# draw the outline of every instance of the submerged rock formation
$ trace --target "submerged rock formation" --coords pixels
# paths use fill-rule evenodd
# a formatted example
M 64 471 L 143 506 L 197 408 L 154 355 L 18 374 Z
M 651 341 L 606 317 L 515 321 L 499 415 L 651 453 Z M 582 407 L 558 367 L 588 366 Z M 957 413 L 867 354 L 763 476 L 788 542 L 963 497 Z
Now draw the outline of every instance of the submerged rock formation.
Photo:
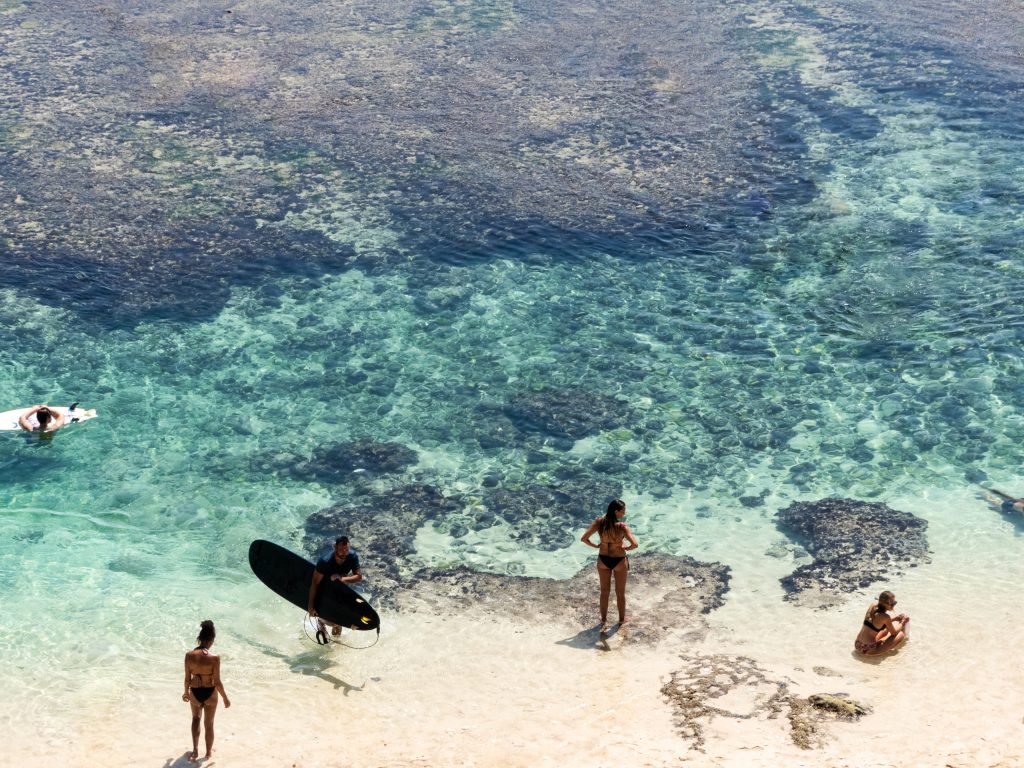
M 414 552 L 413 541 L 417 531 L 427 520 L 435 519 L 462 509 L 464 503 L 459 496 L 447 496 L 434 486 L 422 484 L 411 484 L 397 487 L 385 492 L 361 498 L 354 504 L 328 507 L 311 515 L 305 523 L 307 548 L 312 553 L 318 552 L 338 535 L 350 535 L 354 549 L 358 550 L 366 566 L 372 562 L 374 587 L 385 595 L 399 583 L 407 556 Z
M 895 510 L 883 503 L 830 498 L 812 502 L 795 502 L 776 514 L 777 524 L 782 531 L 805 547 L 814 559 L 781 580 L 788 600 L 806 603 L 816 602 L 823 607 L 837 603 L 841 595 L 867 588 L 910 567 L 931 561 L 926 536 L 927 521 L 908 513 Z
M 606 395 L 562 389 L 549 388 L 538 391 L 521 393 L 510 400 L 505 411 L 517 429 L 525 433 L 538 433 L 575 440 L 630 423 L 632 414 L 627 403 Z
M 304 465 L 302 469 L 318 479 L 329 479 L 338 476 L 344 479 L 356 472 L 367 472 L 374 475 L 399 473 L 418 462 L 418 454 L 410 448 L 397 443 L 363 439 L 336 445 L 316 448 L 312 460 Z
M 369 479 L 381 475 L 401 473 L 418 462 L 418 454 L 406 446 L 396 443 L 362 439 L 314 448 L 311 459 L 290 452 L 281 452 L 268 456 L 260 456 L 252 462 L 255 471 L 280 473 L 299 480 L 314 481 L 331 484 L 348 483 Z
M 484 511 L 481 522 L 501 520 L 511 528 L 510 536 L 525 547 L 553 551 L 562 549 L 576 537 L 598 516 L 604 513 L 606 501 L 622 494 L 622 485 L 604 476 L 586 470 L 564 467 L 558 472 L 559 480 L 555 483 L 541 484 L 537 483 L 524 486 L 506 485 L 485 491 L 481 498 Z

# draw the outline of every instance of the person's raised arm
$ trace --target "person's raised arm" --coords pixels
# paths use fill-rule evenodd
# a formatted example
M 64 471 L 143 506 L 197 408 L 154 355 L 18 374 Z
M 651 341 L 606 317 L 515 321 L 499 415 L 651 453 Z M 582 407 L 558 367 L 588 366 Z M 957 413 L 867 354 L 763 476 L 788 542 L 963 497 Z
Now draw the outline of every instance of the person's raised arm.
M 600 549 L 600 544 L 595 544 L 591 541 L 591 537 L 598 531 L 599 520 L 595 520 L 581 537 L 581 541 L 585 544 L 596 549 Z
M 35 405 L 22 414 L 19 419 L 19 426 L 26 431 L 33 431 L 33 428 L 28 418 L 38 412 L 42 405 Z
M 220 671 L 220 657 L 218 656 L 214 658 L 213 676 L 214 686 L 224 700 L 225 709 L 231 706 L 230 701 L 225 691 L 221 680 Z
M 315 608 L 315 600 L 319 584 L 323 577 L 323 574 L 317 570 L 315 570 L 312 577 L 309 593 L 308 606 L 307 610 L 311 617 L 316 617 L 317 615 Z

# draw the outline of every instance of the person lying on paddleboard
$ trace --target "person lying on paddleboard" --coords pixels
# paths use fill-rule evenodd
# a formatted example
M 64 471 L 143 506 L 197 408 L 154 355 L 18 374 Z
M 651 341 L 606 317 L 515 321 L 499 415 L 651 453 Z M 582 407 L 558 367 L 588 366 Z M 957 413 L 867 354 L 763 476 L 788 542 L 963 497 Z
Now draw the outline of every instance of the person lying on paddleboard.
M 66 425 L 66 419 L 64 415 L 50 408 L 46 405 L 35 405 L 19 417 L 19 423 L 22 429 L 30 432 L 37 431 L 46 433 L 55 431 Z
M 998 507 L 1003 514 L 1024 514 L 1024 499 L 1020 498 L 1014 498 L 998 490 L 985 488 L 985 500 L 994 506 Z
M 341 536 L 335 542 L 334 551 L 330 557 L 319 560 L 312 577 L 309 594 L 308 607 L 309 616 L 316 618 L 317 614 L 315 607 L 317 591 L 321 582 L 325 576 L 332 581 L 337 581 L 350 586 L 361 581 L 362 577 L 358 555 L 350 549 L 348 536 Z M 332 624 L 332 635 L 340 635 L 341 628 Z

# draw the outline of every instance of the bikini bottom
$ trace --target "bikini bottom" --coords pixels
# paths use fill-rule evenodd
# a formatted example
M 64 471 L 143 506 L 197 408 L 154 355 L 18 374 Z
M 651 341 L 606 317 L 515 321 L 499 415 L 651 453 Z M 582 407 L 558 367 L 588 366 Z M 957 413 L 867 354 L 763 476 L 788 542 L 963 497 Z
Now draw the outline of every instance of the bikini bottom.
M 208 700 L 215 690 L 215 687 L 192 687 L 190 689 L 197 702 L 204 703 Z
M 624 560 L 628 558 L 624 557 L 615 557 L 601 554 L 599 557 L 600 562 L 609 569 L 614 569 Z

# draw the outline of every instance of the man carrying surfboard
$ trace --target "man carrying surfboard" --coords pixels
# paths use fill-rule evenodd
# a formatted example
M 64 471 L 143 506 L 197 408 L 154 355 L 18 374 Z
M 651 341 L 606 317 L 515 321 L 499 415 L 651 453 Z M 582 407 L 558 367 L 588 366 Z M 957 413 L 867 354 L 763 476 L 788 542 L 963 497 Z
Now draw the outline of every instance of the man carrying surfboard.
M 23 430 L 31 432 L 36 431 L 46 433 L 55 431 L 66 424 L 66 417 L 58 411 L 50 408 L 46 405 L 39 404 L 30 408 L 19 417 L 19 424 Z
M 350 586 L 363 580 L 358 555 L 350 550 L 350 544 L 347 536 L 342 536 L 335 540 L 334 550 L 331 556 L 318 561 L 313 574 L 311 582 L 307 609 L 310 616 L 316 618 L 317 614 L 315 607 L 317 591 L 322 580 L 326 577 L 331 581 L 337 581 Z M 332 624 L 332 634 L 336 635 L 340 634 L 341 628 Z

